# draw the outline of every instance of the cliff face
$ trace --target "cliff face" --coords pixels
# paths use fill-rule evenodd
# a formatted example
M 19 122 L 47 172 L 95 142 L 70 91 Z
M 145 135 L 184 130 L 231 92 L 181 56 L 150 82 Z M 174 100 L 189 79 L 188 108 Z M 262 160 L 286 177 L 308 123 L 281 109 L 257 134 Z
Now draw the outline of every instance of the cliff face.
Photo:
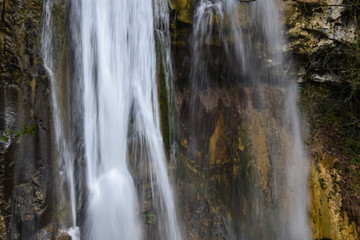
M 356 1 L 330 0 L 312 1 L 314 0 L 279 0 L 279 5 L 282 9 L 283 14 L 282 18 L 284 35 L 287 39 L 285 49 L 294 59 L 291 66 L 295 66 L 296 74 L 300 82 L 308 81 L 329 82 L 337 82 L 346 81 L 347 74 L 345 70 L 349 68 L 347 61 L 349 53 L 349 46 L 356 44 L 356 13 L 354 12 Z M 193 14 L 195 1 L 173 0 L 172 5 L 176 18 L 179 23 L 191 24 L 193 20 Z
M 45 72 L 40 54 L 40 36 L 42 24 L 42 1 L 34 0 L 1 0 L 0 20 L 0 128 L 2 132 L 6 129 L 23 129 L 25 125 L 36 128 L 34 136 L 25 135 L 16 141 L 11 141 L 5 147 L 7 153 L 0 153 L 0 216 L 0 239 L 17 239 L 21 238 L 36 239 L 36 232 L 52 214 L 50 211 L 53 199 L 49 198 L 52 193 L 52 168 L 51 141 L 52 137 L 49 81 Z
M 287 48 L 296 59 L 299 81 L 307 81 L 305 80 L 324 82 L 328 81 L 335 82 L 345 81 L 346 75 L 344 70 L 348 68 L 347 63 L 348 47 L 356 42 L 356 22 L 354 13 L 351 6 L 354 2 L 350 1 L 334 0 L 312 1 L 313 0 L 299 0 L 297 1 L 284 1 L 282 5 L 284 9 L 284 22 L 288 39 Z
M 229 63 L 221 60 L 223 49 L 217 44 L 211 45 L 215 58 L 211 64 L 219 82 L 218 87 L 199 93 L 198 121 L 208 121 L 208 126 L 198 125 L 198 139 L 190 128 L 191 121 L 186 117 L 189 113 L 189 82 L 191 55 L 189 41 L 192 30 L 194 0 L 172 0 L 172 50 L 176 73 L 176 104 L 180 130 L 180 154 L 177 174 L 180 202 L 186 204 L 182 215 L 189 239 L 207 239 L 221 237 L 221 230 L 234 222 L 250 216 L 261 218 L 263 214 L 257 205 L 272 206 L 265 199 L 270 195 L 272 186 L 268 184 L 269 159 L 266 153 L 272 150 L 267 148 L 267 139 L 274 137 L 272 129 L 283 127 L 272 117 L 259 113 L 254 97 L 257 93 L 253 89 L 222 84 Z M 356 28 L 349 1 L 335 0 L 315 1 L 311 0 L 279 1 L 284 10 L 284 32 L 288 39 L 285 49 L 292 56 L 295 75 L 302 84 L 301 106 L 309 120 L 310 132 L 307 142 L 312 164 L 311 177 L 313 237 L 320 239 L 358 239 L 358 229 L 360 216 L 359 203 L 359 141 L 350 134 L 353 129 L 340 127 L 355 116 L 348 115 L 339 117 L 343 111 L 353 112 L 351 104 L 337 101 L 343 85 L 325 85 L 329 82 L 342 83 L 349 75 L 344 69 L 348 67 L 348 46 L 356 44 Z M 37 239 L 39 230 L 47 227 L 39 236 L 47 240 L 53 231 L 54 215 L 54 186 L 53 137 L 50 84 L 41 57 L 42 0 L 0 0 L 0 129 L 22 129 L 24 125 L 37 127 L 34 136 L 26 135 L 15 141 L 5 145 L 7 152 L 0 155 L 0 239 Z M 243 206 L 236 205 L 234 199 L 245 199 L 251 192 L 249 187 L 262 190 L 256 203 L 243 202 Z M 241 232 L 241 228 L 249 228 L 244 221 L 240 228 L 232 230 Z M 197 144 L 199 151 L 193 152 L 190 144 Z M 60 60 L 66 58 L 66 52 L 61 52 Z M 250 155 L 256 155 L 256 161 L 250 161 Z M 267 233 L 277 235 L 268 228 Z M 260 222 L 258 228 L 266 228 Z M 344 142 L 337 139 L 352 139 Z M 61 14 L 58 21 L 64 21 Z M 277 92 L 275 88 L 268 92 Z M 335 111 L 329 111 L 333 106 Z
M 352 56 L 357 56 L 355 52 L 357 40 L 353 2 L 345 1 L 311 1 L 306 0 L 292 1 L 279 1 L 279 5 L 283 8 L 283 31 L 287 40 L 283 50 L 291 59 L 289 67 L 293 72 L 289 73 L 297 78 L 301 89 L 300 106 L 307 123 L 303 127 L 310 129 L 306 136 L 306 143 L 311 165 L 310 187 L 311 193 L 311 220 L 313 237 L 317 239 L 358 239 L 359 222 L 358 207 L 358 174 L 359 139 L 350 132 L 357 132 L 356 120 L 359 112 L 355 110 L 358 100 L 343 100 L 349 97 L 349 78 Z M 189 43 L 193 20 L 189 12 L 194 12 L 194 5 L 186 1 L 174 1 L 172 33 L 173 59 L 175 59 L 178 112 L 180 117 L 182 154 L 181 162 L 183 169 L 184 179 L 197 179 L 188 182 L 180 180 L 183 200 L 191 203 L 184 213 L 184 221 L 188 226 L 190 239 L 214 238 L 221 228 L 239 216 L 231 215 L 237 211 L 243 218 L 248 218 L 251 211 L 253 215 L 260 214 L 248 204 L 241 209 L 249 209 L 248 212 L 229 205 L 232 197 L 244 199 L 251 187 L 263 190 L 264 196 L 258 196 L 258 201 L 271 191 L 272 186 L 267 184 L 270 168 L 268 139 L 272 137 L 271 129 L 280 129 L 281 125 L 265 114 L 261 115 L 256 110 L 252 90 L 247 88 L 229 87 L 222 87 L 201 93 L 199 97 L 200 109 L 197 114 L 201 123 L 197 143 L 198 153 L 193 153 L 190 148 L 195 141 L 187 122 L 189 92 L 187 88 L 191 57 Z M 218 79 L 228 79 L 221 73 L 226 72 L 228 63 L 214 60 L 210 64 Z M 224 50 L 215 43 L 210 43 L 214 59 L 221 59 Z M 248 173 L 237 172 L 243 168 L 245 163 L 248 167 Z M 247 162 L 250 156 L 255 154 L 256 162 Z M 235 179 L 240 179 L 248 188 L 239 185 Z M 224 223 L 220 216 L 228 216 L 228 222 Z M 203 236 L 199 236 L 195 229 L 202 229 Z M 235 110 L 228 106 L 237 106 L 242 110 Z M 240 116 L 233 116 L 233 112 L 241 112 Z M 247 175 L 247 181 L 240 176 Z M 258 228 L 264 229 L 260 222 Z M 228 119 L 237 119 L 236 123 Z M 272 120 L 274 125 L 268 125 Z M 257 178 L 263 179 L 258 182 Z
M 357 1 L 336 1 L 328 0 L 320 1 L 301 0 L 297 1 L 287 1 L 283 3 L 285 15 L 284 19 L 288 41 L 287 48 L 295 59 L 298 80 L 301 84 L 300 105 L 309 123 L 309 132 L 306 142 L 313 166 L 311 172 L 312 212 L 314 238 L 347 239 L 358 239 L 360 213 L 359 212 L 358 161 L 360 154 L 360 139 L 352 133 L 359 131 L 358 119 L 360 114 L 357 108 L 359 104 L 357 71 L 358 39 L 358 16 Z

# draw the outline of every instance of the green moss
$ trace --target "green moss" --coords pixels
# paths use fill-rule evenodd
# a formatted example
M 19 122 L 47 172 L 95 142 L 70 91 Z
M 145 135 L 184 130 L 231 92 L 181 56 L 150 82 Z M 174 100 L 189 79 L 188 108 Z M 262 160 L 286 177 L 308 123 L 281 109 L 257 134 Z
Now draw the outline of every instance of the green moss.
M 154 225 L 157 223 L 156 216 L 153 210 L 150 210 L 142 214 L 143 221 L 147 224 Z
M 170 148 L 171 143 L 170 136 L 169 114 L 168 96 L 167 91 L 165 80 L 164 72 L 162 71 L 161 70 L 160 77 L 160 104 L 162 129 L 163 138 L 166 149 L 169 150 Z
M 162 63 L 162 57 L 161 50 L 159 44 L 157 44 L 157 55 L 158 73 L 159 95 L 160 112 L 161 128 L 165 148 L 168 152 L 170 149 L 171 142 L 170 135 L 169 113 L 169 105 L 168 92 L 167 88 L 165 71 L 164 67 Z
M 171 4 L 173 8 L 178 14 L 178 20 L 179 20 L 185 23 L 192 23 L 193 18 L 194 4 L 195 1 L 193 0 L 171 0 Z

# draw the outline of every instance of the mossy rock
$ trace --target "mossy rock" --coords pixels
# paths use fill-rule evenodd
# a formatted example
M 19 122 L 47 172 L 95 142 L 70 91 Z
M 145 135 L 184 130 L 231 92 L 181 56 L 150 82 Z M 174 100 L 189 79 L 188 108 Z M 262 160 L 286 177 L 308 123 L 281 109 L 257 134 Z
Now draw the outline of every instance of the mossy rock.
M 193 13 L 194 1 L 192 0 L 171 0 L 171 4 L 173 9 L 177 12 L 178 12 L 178 20 L 185 23 L 192 23 L 193 17 L 192 18 Z

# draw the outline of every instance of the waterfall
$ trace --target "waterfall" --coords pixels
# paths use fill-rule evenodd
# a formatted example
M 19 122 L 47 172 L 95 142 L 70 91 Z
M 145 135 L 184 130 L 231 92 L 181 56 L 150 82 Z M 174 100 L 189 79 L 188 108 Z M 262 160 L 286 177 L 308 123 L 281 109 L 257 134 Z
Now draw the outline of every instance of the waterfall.
M 235 89 L 238 85 L 252 96 L 246 106 L 252 106 L 244 112 L 252 111 L 249 122 L 256 123 L 249 134 L 252 141 L 252 160 L 245 167 L 249 168 L 249 164 L 259 164 L 252 170 L 255 176 L 259 176 L 253 181 L 242 177 L 243 185 L 234 190 L 242 199 L 235 200 L 237 205 L 247 204 L 249 210 L 245 211 L 240 209 L 238 213 L 233 213 L 237 220 L 232 219 L 232 223 L 227 224 L 229 229 L 227 237 L 239 239 L 275 239 L 310 239 L 310 229 L 308 221 L 308 213 L 310 196 L 307 184 L 309 172 L 309 164 L 304 149 L 300 126 L 300 119 L 297 107 L 297 85 L 295 79 L 285 73 L 291 68 L 287 57 L 284 53 L 284 40 L 280 25 L 280 16 L 279 7 L 276 0 L 257 0 L 253 2 L 242 3 L 236 0 L 200 0 L 197 6 L 194 21 L 194 26 L 191 40 L 192 46 L 192 55 L 190 79 L 190 109 L 189 124 L 191 139 L 189 146 L 190 152 L 190 157 L 194 158 L 196 152 L 204 150 L 204 146 L 198 146 L 201 139 L 199 130 L 200 126 L 209 125 L 210 120 L 204 120 L 200 110 L 201 98 L 213 89 L 219 87 L 216 77 L 211 66 L 214 56 L 213 50 L 221 46 L 226 55 L 229 75 L 233 77 L 231 86 Z M 262 150 L 256 145 L 261 145 L 257 138 L 260 134 L 264 135 L 263 144 L 267 152 L 265 158 Z M 261 168 L 262 161 L 268 162 L 265 168 Z
M 69 118 L 66 114 L 67 109 L 64 109 L 64 105 L 69 104 L 64 102 L 61 95 L 67 90 L 61 89 L 63 79 L 59 79 L 58 68 L 54 65 L 58 59 L 54 58 L 53 33 L 52 10 L 53 4 L 51 0 L 44 0 L 44 10 L 42 37 L 42 53 L 44 61 L 44 65 L 49 75 L 51 83 L 53 114 L 54 124 L 55 140 L 58 162 L 57 171 L 59 179 L 58 190 L 59 202 L 60 208 L 57 213 L 61 216 L 60 228 L 65 228 L 69 227 L 69 234 L 75 239 L 79 239 L 79 229 L 77 226 L 76 201 L 75 186 L 74 167 L 75 155 L 71 146 L 74 144 L 73 140 L 70 136 L 65 126 L 69 124 Z M 69 211 L 70 209 L 70 214 L 62 213 Z
M 160 117 L 158 89 L 159 72 L 157 66 L 161 65 L 164 72 L 167 91 L 170 107 L 172 91 L 171 79 L 172 73 L 170 57 L 168 2 L 164 0 L 145 1 L 111 0 L 100 1 L 94 0 L 70 1 L 70 19 L 67 33 L 70 35 L 69 48 L 74 49 L 72 58 L 74 65 L 70 73 L 72 81 L 79 81 L 74 86 L 78 88 L 70 91 L 82 97 L 79 106 L 66 106 L 73 109 L 61 109 L 58 97 L 62 80 L 55 71 L 54 62 L 56 55 L 54 51 L 53 28 L 51 21 L 52 0 L 44 1 L 45 6 L 44 25 L 42 38 L 44 61 L 52 82 L 53 103 L 56 141 L 59 153 L 59 172 L 67 176 L 59 180 L 65 187 L 63 197 L 71 201 L 71 221 L 62 224 L 69 227 L 81 226 L 81 238 L 86 239 L 144 239 L 146 231 L 150 231 L 156 239 L 181 239 L 181 233 L 176 215 L 175 202 L 169 177 L 167 163 L 160 126 Z M 73 153 L 74 140 L 64 132 L 72 132 L 71 126 L 62 121 L 62 113 L 74 109 L 80 116 L 78 125 L 83 127 L 83 148 L 85 163 L 77 165 L 87 168 L 84 172 L 85 184 L 74 181 L 74 176 L 80 173 L 73 168 L 81 159 L 74 158 L 81 152 Z M 155 219 L 157 230 L 149 229 L 144 220 L 149 212 Z M 159 38 L 158 42 L 161 62 L 157 61 L 155 33 Z M 76 219 L 78 208 L 85 210 L 80 223 Z M 82 197 L 86 201 L 78 201 Z
M 54 37 L 60 32 L 58 23 L 54 24 L 52 13 L 56 1 L 44 0 L 44 18 L 42 38 L 42 51 L 45 67 L 49 74 L 51 85 L 57 166 L 57 213 L 59 217 L 58 228 L 65 230 L 75 239 L 93 239 L 183 239 L 176 212 L 176 203 L 168 170 L 168 164 L 175 167 L 176 137 L 176 108 L 170 47 L 168 0 L 143 1 L 139 0 L 68 0 L 68 21 L 64 21 L 63 39 L 67 39 L 65 43 Z M 188 122 L 184 124 L 190 140 L 182 143 L 188 150 L 188 157 L 205 172 L 197 181 L 202 181 L 199 188 L 205 188 L 205 179 L 213 173 L 210 165 L 227 159 L 215 159 L 214 155 L 220 135 L 224 155 L 228 151 L 236 151 L 236 166 L 230 170 L 240 172 L 231 191 L 232 196 L 220 196 L 222 192 L 209 193 L 217 187 L 206 189 L 202 194 L 217 195 L 215 201 L 220 207 L 211 209 L 211 200 L 205 199 L 206 203 L 193 212 L 223 211 L 223 215 L 214 222 L 221 222 L 222 229 L 215 231 L 224 239 L 310 239 L 308 216 L 309 195 L 307 185 L 309 167 L 301 136 L 300 119 L 296 103 L 298 89 L 295 81 L 286 71 L 291 68 L 289 59 L 283 52 L 284 41 L 279 23 L 281 15 L 276 0 L 259 0 L 243 3 L 237 0 L 200 0 L 195 11 L 193 32 L 190 41 L 192 45 L 189 96 Z M 205 111 L 211 112 L 216 98 L 223 94 L 226 104 L 231 106 L 230 94 L 224 94 L 230 86 L 240 99 L 246 99 L 246 104 L 235 106 L 237 114 L 206 119 Z M 247 135 L 250 143 L 241 145 L 240 136 L 233 138 L 240 143 L 235 149 L 230 149 L 231 143 L 224 140 L 231 132 L 221 132 L 225 117 L 240 116 L 249 131 L 236 130 Z M 226 68 L 214 70 L 214 48 L 221 49 Z M 217 125 L 213 137 L 207 127 L 212 124 Z M 68 54 L 67 67 L 63 66 L 64 59 Z M 207 135 L 211 136 L 210 143 L 204 141 Z M 232 79 L 216 79 L 225 75 Z M 192 172 L 197 175 L 197 170 L 193 167 Z M 165 117 L 159 112 L 166 110 Z M 226 120 L 234 123 L 239 119 Z M 166 162 L 168 154 L 172 161 Z M 164 144 L 170 152 L 165 152 Z M 243 160 L 250 156 L 249 162 Z M 198 201 L 203 196 L 197 195 Z

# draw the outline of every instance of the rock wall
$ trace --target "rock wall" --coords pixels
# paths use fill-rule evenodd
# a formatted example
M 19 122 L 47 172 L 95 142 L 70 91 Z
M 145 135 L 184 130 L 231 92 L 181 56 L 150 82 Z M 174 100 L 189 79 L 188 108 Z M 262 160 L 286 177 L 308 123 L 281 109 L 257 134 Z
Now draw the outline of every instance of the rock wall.
M 353 123 L 359 116 L 355 106 L 359 103 L 353 95 L 354 91 L 351 81 L 352 68 L 356 67 L 357 43 L 358 39 L 357 18 L 358 10 L 351 4 L 357 4 L 357 1 L 329 0 L 318 1 L 306 0 L 299 0 L 295 1 L 283 1 L 285 32 L 288 38 L 287 49 L 295 60 L 297 76 L 302 88 L 300 104 L 309 124 L 309 133 L 306 140 L 312 163 L 311 178 L 312 206 L 312 220 L 314 237 L 318 239 L 326 238 L 333 239 L 359 239 L 359 197 L 357 191 L 357 176 L 359 169 L 355 160 L 360 155 L 359 140 L 350 133 L 358 131 L 359 126 Z
M 356 24 L 350 5 L 352 1 L 334 0 L 323 0 L 319 1 L 307 0 L 288 0 L 281 3 L 284 9 L 284 19 L 285 31 L 288 38 L 287 49 L 296 60 L 297 74 L 300 82 L 306 81 L 331 82 L 337 82 L 344 81 L 346 77 L 348 46 L 355 43 L 356 33 Z
M 351 164 L 352 171 L 348 167 L 350 159 L 346 149 L 336 145 L 347 143 L 337 140 L 342 138 L 340 134 L 325 129 L 317 124 L 318 115 L 314 114 L 312 101 L 323 101 L 319 98 L 309 97 L 318 93 L 312 87 L 312 83 L 326 84 L 332 82 L 339 84 L 345 81 L 348 73 L 349 50 L 357 40 L 355 21 L 348 1 L 336 0 L 313 1 L 309 0 L 279 0 L 279 4 L 283 9 L 284 34 L 287 40 L 283 49 L 291 58 L 289 69 L 293 69 L 291 75 L 295 75 L 300 83 L 306 82 L 310 84 L 301 84 L 302 93 L 301 102 L 302 110 L 308 121 L 307 146 L 312 165 L 309 183 L 312 197 L 311 220 L 313 237 L 317 239 L 359 239 L 358 200 L 356 177 L 352 177 L 358 170 L 357 164 Z M 236 152 L 243 152 L 247 147 L 249 155 L 257 152 L 259 161 L 248 171 L 257 176 L 263 176 L 263 183 L 268 182 L 269 161 L 266 157 L 266 144 L 252 146 L 253 142 L 266 141 L 266 136 L 270 134 L 261 130 L 266 121 L 254 111 L 254 106 L 245 107 L 242 112 L 236 127 L 225 119 L 235 111 L 226 107 L 226 101 L 236 101 L 239 106 L 241 105 L 234 92 L 238 91 L 233 85 L 231 91 L 226 88 L 214 89 L 208 93 L 204 93 L 200 104 L 203 108 L 198 113 L 204 120 L 198 119 L 203 125 L 210 120 L 207 131 L 201 133 L 204 143 L 197 156 L 189 155 L 191 136 L 188 129 L 182 129 L 182 153 L 181 164 L 184 169 L 182 173 L 195 184 L 180 181 L 181 191 L 186 201 L 190 199 L 189 209 L 185 209 L 184 220 L 189 230 L 189 238 L 194 239 L 214 238 L 226 224 L 219 216 L 222 214 L 234 219 L 230 212 L 222 212 L 223 209 L 231 209 L 229 205 L 218 206 L 219 202 L 225 201 L 226 196 L 231 199 L 235 193 L 230 190 L 230 186 L 236 189 L 234 179 L 239 178 L 237 171 L 242 168 L 241 163 L 246 157 L 242 156 L 240 161 Z M 174 9 L 172 27 L 172 37 L 173 55 L 176 71 L 177 101 L 182 107 L 178 107 L 180 126 L 187 128 L 186 121 L 180 117 L 187 114 L 189 93 L 186 89 L 190 68 L 189 40 L 192 29 L 192 17 L 195 4 L 180 0 L 173 4 Z M 260 132 L 249 134 L 245 145 L 240 140 L 241 130 L 257 123 Z M 332 108 L 334 103 L 345 110 L 351 112 L 351 108 L 339 100 L 335 94 L 327 95 L 331 99 L 324 108 Z M 210 63 L 212 69 L 224 69 L 223 61 Z M 250 89 L 240 91 L 244 98 L 251 99 Z M 221 58 L 222 50 L 213 46 L 214 56 Z M 333 121 L 325 127 L 334 129 Z M 215 198 L 214 191 L 221 196 L 222 200 Z M 342 85 L 337 85 L 336 88 L 341 91 Z M 319 132 L 327 132 L 319 137 Z M 247 184 L 255 186 L 250 180 Z M 248 217 L 244 211 L 242 217 Z M 215 78 L 222 78 L 221 73 Z M 201 229 L 200 234 L 194 229 Z M 270 188 L 264 184 L 263 189 Z M 209 176 L 208 170 L 214 175 Z M 339 125 L 340 120 L 334 120 Z M 207 221 L 202 219 L 213 219 Z
M 300 106 L 307 118 L 309 123 L 309 133 L 306 139 L 306 144 L 311 157 L 312 165 L 311 175 L 312 207 L 312 219 L 315 237 L 326 237 L 332 239 L 358 239 L 359 225 L 359 179 L 359 168 L 358 163 L 360 142 L 357 135 L 352 133 L 358 132 L 359 127 L 355 125 L 349 124 L 349 119 L 353 119 L 354 115 L 351 103 L 345 103 L 340 100 L 342 89 L 337 85 L 334 86 L 323 83 L 304 83 L 300 100 Z
M 49 80 L 44 69 L 40 52 L 41 47 L 40 40 L 42 21 L 42 1 L 36 0 L 0 0 L 0 9 L 0 127 L 1 131 L 13 129 L 23 129 L 24 125 L 36 127 L 34 136 L 26 135 L 6 145 L 7 152 L 0 155 L 0 239 L 37 239 L 36 234 L 39 228 L 43 227 L 53 215 L 51 211 L 53 203 L 52 195 L 53 188 L 52 183 L 52 136 Z
M 188 205 L 183 211 L 183 220 L 189 231 L 186 236 L 191 239 L 205 239 L 221 237 L 221 229 L 238 216 L 233 216 L 230 210 L 240 212 L 246 217 L 251 214 L 259 216 L 259 209 L 249 203 L 242 206 L 230 206 L 231 199 L 244 197 L 249 194 L 246 183 L 268 192 L 267 178 L 268 160 L 264 153 L 266 149 L 266 135 L 270 136 L 272 132 L 265 132 L 263 126 L 266 119 L 256 111 L 256 106 L 245 104 L 246 99 L 251 99 L 252 94 L 250 90 L 245 88 L 230 90 L 224 85 L 199 95 L 201 111 L 198 113 L 205 119 L 210 119 L 210 124 L 207 129 L 198 129 L 206 140 L 200 153 L 189 150 L 190 134 L 184 123 L 188 108 L 188 96 L 189 92 L 187 88 L 191 57 L 189 42 L 192 27 L 194 0 L 172 0 L 172 49 L 176 73 L 176 88 L 178 114 L 182 128 L 180 132 L 181 151 L 179 165 L 178 179 L 188 179 L 179 181 L 180 203 L 185 200 Z M 6 145 L 7 153 L 0 153 L 0 239 L 25 239 L 49 238 L 54 229 L 55 217 L 53 145 L 53 131 L 51 109 L 50 83 L 43 65 L 40 52 L 41 47 L 40 42 L 43 2 L 39 0 L 0 0 L 0 129 L 22 129 L 24 125 L 36 126 L 35 136 L 26 135 L 16 141 Z M 288 38 L 287 45 L 283 47 L 293 56 L 295 73 L 300 81 L 337 82 L 342 81 L 344 76 L 342 69 L 346 51 L 346 46 L 354 43 L 356 36 L 355 24 L 347 6 L 348 2 L 341 0 L 325 0 L 321 1 L 307 0 L 284 0 L 279 2 L 284 9 L 284 32 Z M 344 172 L 336 163 L 346 164 L 341 154 L 333 154 L 323 141 L 316 141 L 308 148 L 313 160 L 312 177 L 311 175 L 313 233 L 315 238 L 346 239 L 358 239 L 359 214 L 357 201 L 346 200 L 352 204 L 343 204 L 343 196 L 349 192 L 344 191 Z M 256 153 L 258 161 L 254 163 L 247 162 L 250 153 Z M 248 182 L 239 182 L 235 180 L 241 175 L 247 176 Z M 249 172 L 239 172 L 244 167 L 239 164 L 247 164 Z M 255 176 L 262 176 L 260 184 L 254 181 Z M 222 49 L 216 47 L 215 55 L 221 55 Z M 218 69 L 223 69 L 223 65 L 214 62 Z M 251 135 L 248 129 L 259 129 Z M 231 190 L 234 185 L 239 188 L 235 193 Z M 228 204 L 226 209 L 221 206 L 220 202 Z M 262 142 L 254 148 L 253 142 Z M 237 123 L 232 122 L 233 118 L 240 119 Z M 66 53 L 62 53 L 61 59 L 66 57 Z M 318 139 L 328 140 L 321 135 Z M 227 216 L 226 222 L 220 216 Z M 39 229 L 44 229 L 38 237 Z M 357 225 L 352 224 L 351 220 L 355 220 Z M 239 158 L 247 160 L 240 163 Z M 204 181 L 207 177 L 211 182 Z M 221 83 L 221 73 L 218 77 Z

